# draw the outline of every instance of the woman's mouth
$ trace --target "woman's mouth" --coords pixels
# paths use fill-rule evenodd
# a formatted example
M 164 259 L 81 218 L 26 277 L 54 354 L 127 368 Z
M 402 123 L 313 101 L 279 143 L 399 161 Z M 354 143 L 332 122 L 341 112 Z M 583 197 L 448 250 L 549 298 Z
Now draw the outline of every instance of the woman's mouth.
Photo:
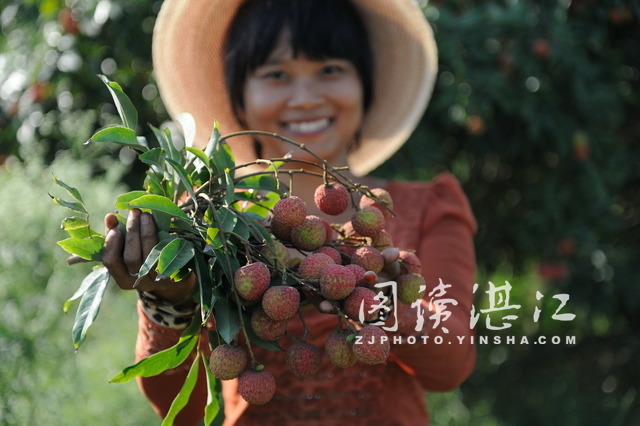
M 283 127 L 289 132 L 305 134 L 314 133 L 321 131 L 327 128 L 331 124 L 331 120 L 328 118 L 324 118 L 320 119 L 307 121 L 287 122 L 283 123 Z

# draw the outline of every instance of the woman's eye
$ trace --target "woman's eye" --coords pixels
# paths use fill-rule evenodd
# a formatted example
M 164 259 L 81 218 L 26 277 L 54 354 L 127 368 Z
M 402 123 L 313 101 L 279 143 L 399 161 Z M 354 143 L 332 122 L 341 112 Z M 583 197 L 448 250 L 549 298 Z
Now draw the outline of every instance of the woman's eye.
M 332 75 L 340 73 L 342 71 L 342 67 L 336 64 L 328 64 L 322 68 L 322 74 L 325 75 Z
M 264 73 L 262 77 L 267 80 L 271 80 L 280 81 L 285 80 L 287 76 L 285 72 L 278 70 L 272 70 L 274 71 L 269 71 Z

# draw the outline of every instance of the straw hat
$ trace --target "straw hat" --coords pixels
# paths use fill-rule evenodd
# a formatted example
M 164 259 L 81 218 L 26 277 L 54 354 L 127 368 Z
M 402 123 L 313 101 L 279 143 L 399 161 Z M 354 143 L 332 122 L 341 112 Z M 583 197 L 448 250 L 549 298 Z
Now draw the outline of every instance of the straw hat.
M 348 160 L 351 171 L 358 176 L 368 173 L 394 154 L 408 138 L 423 115 L 432 91 L 437 71 L 437 52 L 432 32 L 416 2 L 411 0 L 352 0 L 362 16 L 370 36 L 376 69 L 373 83 L 374 99 L 365 117 L 360 143 L 351 153 Z M 223 62 L 224 36 L 242 0 L 165 0 L 154 28 L 153 45 L 154 67 L 162 99 L 170 115 L 175 119 L 179 114 L 187 112 L 194 116 L 196 125 L 196 144 L 204 145 L 210 136 L 215 119 L 219 122 L 222 134 L 243 130 L 236 121 L 226 91 Z M 229 142 L 239 164 L 256 159 L 251 140 L 232 138 Z

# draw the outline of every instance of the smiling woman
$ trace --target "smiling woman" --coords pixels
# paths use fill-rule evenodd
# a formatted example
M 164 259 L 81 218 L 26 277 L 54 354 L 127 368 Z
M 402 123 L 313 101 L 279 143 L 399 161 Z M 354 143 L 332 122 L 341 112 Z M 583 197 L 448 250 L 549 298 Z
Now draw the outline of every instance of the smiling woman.
M 300 142 L 334 166 L 350 166 L 343 176 L 366 186 L 388 192 L 397 217 L 386 219 L 376 207 L 364 206 L 386 224 L 387 244 L 416 252 L 401 255 L 416 276 L 421 263 L 425 287 L 424 298 L 411 306 L 397 303 L 392 316 L 384 317 L 390 350 L 389 361 L 373 365 L 364 361 L 345 370 L 323 356 L 320 371 L 302 379 L 286 367 L 290 362 L 283 352 L 254 348 L 254 354 L 273 374 L 276 384 L 273 399 L 265 405 L 249 405 L 238 379 L 222 381 L 226 424 L 426 424 L 429 418 L 424 402 L 424 391 L 454 389 L 471 374 L 476 358 L 469 323 L 475 268 L 473 240 L 476 224 L 464 193 L 452 174 L 439 175 L 433 183 L 388 181 L 365 175 L 392 155 L 406 140 L 426 108 L 436 74 L 436 51 L 432 33 L 422 13 L 411 0 L 285 0 L 279 1 L 241 0 L 165 0 L 154 31 L 154 61 L 160 92 L 170 114 L 192 113 L 197 126 L 197 143 L 204 144 L 214 119 L 220 120 L 221 133 L 248 129 L 280 134 Z M 145 214 L 129 214 L 127 236 L 107 222 L 109 230 L 105 251 L 110 269 L 134 273 L 155 240 L 155 225 Z M 290 319 L 278 344 L 284 351 L 302 341 L 309 346 L 323 347 L 338 325 L 335 317 L 308 306 L 304 311 L 304 321 Z M 136 357 L 141 360 L 176 343 L 182 331 L 157 313 L 150 314 L 142 306 Z M 314 200 L 316 189 L 328 186 L 317 159 L 300 150 L 292 152 L 293 161 L 281 167 L 307 168 L 307 173 L 296 175 L 290 192 L 306 204 L 307 215 L 324 215 Z M 166 312 L 193 315 L 193 279 L 177 283 L 163 279 L 145 283 L 145 294 Z M 140 378 L 139 385 L 158 413 L 165 416 L 188 371 L 181 367 L 154 377 Z M 290 146 L 276 139 L 258 136 L 253 140 L 229 140 L 237 164 L 286 155 Z M 180 417 L 180 424 L 195 424 L 201 419 L 207 396 L 206 381 L 201 377 Z M 446 283 L 449 300 L 447 328 L 437 328 L 430 319 L 438 315 L 426 296 L 440 283 Z M 423 337 L 442 338 L 442 332 L 461 338 L 458 345 L 405 344 L 409 335 L 423 342 Z M 360 253 L 344 253 L 337 259 L 345 265 L 324 265 L 336 270 L 360 265 Z M 379 284 L 384 284 L 382 260 L 361 265 L 363 275 L 381 273 Z M 331 217 L 337 223 L 349 222 L 352 212 L 344 211 Z M 378 260 L 383 258 L 372 239 L 366 251 Z M 131 278 L 125 272 L 118 284 L 127 290 Z M 297 256 L 310 260 L 312 251 L 302 250 Z M 293 241 L 303 224 L 288 233 Z M 277 237 L 276 222 L 273 218 L 270 230 Z M 336 293 L 320 291 L 326 299 Z M 356 281 L 349 271 L 344 280 Z M 326 236 L 323 224 L 316 226 Z

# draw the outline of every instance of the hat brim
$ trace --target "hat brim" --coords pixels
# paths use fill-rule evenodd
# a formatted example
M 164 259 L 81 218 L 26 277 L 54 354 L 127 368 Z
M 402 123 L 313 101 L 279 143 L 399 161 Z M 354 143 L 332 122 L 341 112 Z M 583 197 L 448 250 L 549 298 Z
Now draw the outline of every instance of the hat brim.
M 368 30 L 375 63 L 373 101 L 364 119 L 359 143 L 349 154 L 349 168 L 355 175 L 362 176 L 374 169 L 395 153 L 406 141 L 421 119 L 431 95 L 437 72 L 437 51 L 432 31 L 422 12 L 412 0 L 351 0 L 360 12 Z M 245 130 L 238 124 L 232 111 L 224 79 L 224 57 L 223 44 L 227 30 L 242 0 L 165 0 L 157 19 L 153 37 L 153 59 L 156 78 L 163 101 L 170 115 L 174 118 L 185 112 L 192 114 L 196 123 L 196 144 L 204 145 L 212 132 L 214 121 L 219 121 L 221 134 Z M 238 164 L 249 162 L 256 159 L 252 141 L 247 138 L 234 138 L 229 141 Z

